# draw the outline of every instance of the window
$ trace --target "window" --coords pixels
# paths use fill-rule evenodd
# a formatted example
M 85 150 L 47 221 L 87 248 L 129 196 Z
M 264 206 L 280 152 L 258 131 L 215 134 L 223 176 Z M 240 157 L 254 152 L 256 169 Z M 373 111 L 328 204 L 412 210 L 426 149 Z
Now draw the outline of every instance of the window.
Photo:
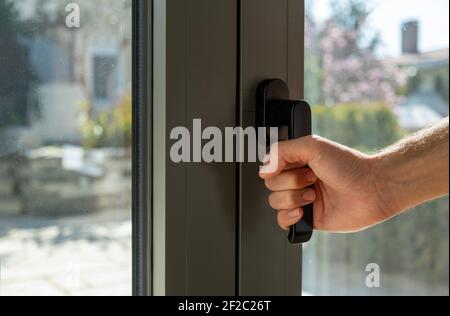
M 114 83 L 114 69 L 116 62 L 116 58 L 109 56 L 96 56 L 94 59 L 94 66 L 93 70 L 94 82 L 94 94 L 96 99 L 107 99 L 111 95 L 110 91 Z
M 306 16 L 302 0 L 189 1 L 76 0 L 76 4 L 58 0 L 0 0 L 0 259 L 0 295 L 126 295 L 133 294 L 242 295 L 299 295 L 301 274 L 305 294 L 317 295 L 332 294 L 444 294 L 448 295 L 448 198 L 432 202 L 376 228 L 354 235 L 317 234 L 305 248 L 301 270 L 301 248 L 289 245 L 267 203 L 267 191 L 258 175 L 258 164 L 175 164 L 167 155 L 169 129 L 190 124 L 194 118 L 203 118 L 205 126 L 254 126 L 256 85 L 265 78 L 281 78 L 289 83 L 292 99 L 300 99 L 304 71 L 306 98 L 313 106 L 315 133 L 367 152 L 373 152 L 448 115 L 448 1 L 407 0 L 370 2 L 362 0 L 306 0 Z M 367 270 L 376 264 L 381 270 L 381 288 L 366 285 Z M 305 53 L 303 57 L 303 17 L 306 21 Z M 138 9 L 133 25 L 132 4 Z M 80 25 L 75 24 L 79 7 Z M 132 247 L 132 207 L 134 211 Z M 132 109 L 132 97 L 138 106 Z M 132 26 L 137 36 L 132 40 Z
M 314 106 L 314 123 L 315 133 L 369 153 L 380 149 L 415 131 L 437 122 L 448 115 L 448 68 L 449 64 L 448 35 L 448 1 L 386 1 L 323 1 L 309 0 L 307 4 L 306 23 L 305 96 Z M 303 267 L 304 293 L 316 295 L 449 295 L 449 216 L 448 197 L 421 206 L 410 212 L 379 226 L 362 233 L 347 235 L 316 234 L 312 242 L 305 247 Z M 371 262 L 380 268 L 381 283 L 379 288 L 366 286 L 366 277 L 371 269 Z
M 73 27 L 65 20 L 68 14 L 78 14 L 73 8 L 66 12 L 66 1 L 54 0 L 0 0 L 0 255 L 0 295 L 132 295 L 131 212 L 131 186 L 132 182 L 131 137 L 132 116 L 131 101 L 131 39 L 132 35 L 131 0 L 78 0 L 81 18 L 80 27 Z

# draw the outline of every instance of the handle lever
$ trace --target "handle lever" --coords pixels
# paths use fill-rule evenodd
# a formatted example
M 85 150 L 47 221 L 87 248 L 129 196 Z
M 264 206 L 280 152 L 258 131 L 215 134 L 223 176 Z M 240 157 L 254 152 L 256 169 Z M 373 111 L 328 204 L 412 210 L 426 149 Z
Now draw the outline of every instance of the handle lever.
M 289 89 L 287 85 L 284 81 L 277 79 L 272 79 L 261 82 L 257 89 L 256 104 L 256 122 L 258 127 L 288 127 L 289 139 L 294 139 L 312 135 L 311 109 L 307 102 L 289 100 Z M 308 242 L 311 238 L 313 233 L 313 203 L 304 207 L 304 216 L 300 222 L 290 227 L 288 238 L 292 244 L 299 244 Z

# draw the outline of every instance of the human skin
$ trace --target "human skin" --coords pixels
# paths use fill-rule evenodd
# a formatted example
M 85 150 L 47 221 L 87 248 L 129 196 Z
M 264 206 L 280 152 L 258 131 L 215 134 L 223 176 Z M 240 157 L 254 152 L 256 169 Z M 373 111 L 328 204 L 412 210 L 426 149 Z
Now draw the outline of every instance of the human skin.
M 449 120 L 447 117 L 439 124 L 409 137 L 394 145 L 374 155 L 368 155 L 319 137 L 313 136 L 278 143 L 277 150 L 272 150 L 269 156 L 269 161 L 278 158 L 278 163 L 275 171 L 262 167 L 260 177 L 265 180 L 266 187 L 272 192 L 269 197 L 269 203 L 277 212 L 278 223 L 284 230 L 299 222 L 303 215 L 303 206 L 314 203 L 314 229 L 321 231 L 343 233 L 360 231 L 383 222 L 425 202 L 447 195 L 449 190 Z

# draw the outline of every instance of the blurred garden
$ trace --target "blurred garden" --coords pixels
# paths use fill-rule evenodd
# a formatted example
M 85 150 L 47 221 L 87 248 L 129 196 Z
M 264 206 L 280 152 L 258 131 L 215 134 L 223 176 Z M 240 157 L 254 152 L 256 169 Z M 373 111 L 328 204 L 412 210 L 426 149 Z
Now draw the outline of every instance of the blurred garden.
M 131 139 L 132 118 L 131 73 L 131 50 L 132 28 L 130 0 L 77 0 L 82 22 L 80 28 L 70 28 L 66 23 L 68 1 L 52 0 L 0 0 L 0 68 L 3 72 L 0 76 L 0 295 L 131 295 L 131 216 L 132 174 Z
M 379 50 L 384 41 L 377 30 L 371 27 L 371 15 L 377 5 L 372 1 L 348 0 L 330 1 L 331 14 L 325 21 L 317 22 L 311 11 L 315 1 L 307 1 L 305 67 L 305 97 L 313 106 L 313 133 L 368 153 L 373 153 L 392 144 L 413 131 L 403 127 L 396 109 L 406 103 L 407 96 L 419 88 L 421 71 L 411 71 L 412 65 L 396 63 L 391 59 L 380 57 Z M 384 275 L 390 275 L 395 282 L 390 284 L 386 283 L 376 293 L 381 295 L 390 294 L 448 294 L 449 270 L 449 202 L 447 197 L 424 205 L 390 222 L 359 234 L 347 235 L 317 234 L 313 243 L 307 246 L 304 261 L 305 291 L 315 294 L 374 294 L 361 281 L 355 282 L 364 278 L 364 267 L 369 263 L 376 262 Z M 437 71 L 444 75 L 434 82 L 434 90 L 446 101 L 448 114 L 448 54 L 447 65 Z M 446 81 L 447 87 L 442 90 L 442 83 Z

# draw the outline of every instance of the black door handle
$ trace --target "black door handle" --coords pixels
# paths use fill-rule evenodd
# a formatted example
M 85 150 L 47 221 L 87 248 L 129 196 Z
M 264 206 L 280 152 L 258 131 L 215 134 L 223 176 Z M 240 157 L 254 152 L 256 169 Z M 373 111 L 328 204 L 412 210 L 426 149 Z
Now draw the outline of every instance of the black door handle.
M 288 139 L 294 139 L 312 135 L 311 109 L 307 102 L 289 100 L 289 89 L 287 85 L 284 81 L 277 79 L 266 80 L 260 83 L 257 90 L 256 103 L 256 122 L 258 127 L 287 127 L 288 131 Z M 289 241 L 293 244 L 298 244 L 307 242 L 311 239 L 313 232 L 313 203 L 304 207 L 304 215 L 301 221 L 295 225 L 291 226 L 288 236 Z

